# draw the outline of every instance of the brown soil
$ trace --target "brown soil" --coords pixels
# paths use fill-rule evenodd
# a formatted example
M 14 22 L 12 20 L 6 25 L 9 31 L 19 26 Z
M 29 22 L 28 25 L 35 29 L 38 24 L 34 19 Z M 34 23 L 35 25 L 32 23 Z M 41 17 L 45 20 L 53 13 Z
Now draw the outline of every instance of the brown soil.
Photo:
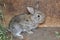
M 47 26 L 53 27 L 57 27 L 55 26 L 59 27 L 60 25 L 60 0 L 39 0 L 39 7 L 40 11 L 44 13 L 46 16 L 45 24 L 44 22 L 40 27 L 49 27 Z M 26 6 L 30 6 L 34 7 L 34 4 L 36 4 L 36 0 L 4 0 L 5 6 L 5 10 L 4 8 L 5 12 L 4 10 L 5 23 L 6 27 L 9 23 L 9 22 L 13 16 L 18 15 L 21 13 L 27 13 Z

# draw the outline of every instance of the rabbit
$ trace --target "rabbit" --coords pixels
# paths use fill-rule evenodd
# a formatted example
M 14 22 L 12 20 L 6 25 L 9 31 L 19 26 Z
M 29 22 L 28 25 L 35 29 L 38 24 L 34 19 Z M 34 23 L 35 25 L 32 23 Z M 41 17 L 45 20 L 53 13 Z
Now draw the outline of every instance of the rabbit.
M 30 34 L 32 34 L 34 32 L 30 30 L 34 29 L 38 27 L 38 24 L 43 23 L 45 19 L 45 14 L 44 14 L 38 10 L 37 10 L 32 7 L 27 7 L 27 9 L 30 14 L 24 13 L 17 15 L 13 17 L 9 24 L 9 31 L 14 35 L 12 36 L 18 37 L 22 39 L 23 39 L 23 35 L 20 33 L 25 32 L 26 32 Z

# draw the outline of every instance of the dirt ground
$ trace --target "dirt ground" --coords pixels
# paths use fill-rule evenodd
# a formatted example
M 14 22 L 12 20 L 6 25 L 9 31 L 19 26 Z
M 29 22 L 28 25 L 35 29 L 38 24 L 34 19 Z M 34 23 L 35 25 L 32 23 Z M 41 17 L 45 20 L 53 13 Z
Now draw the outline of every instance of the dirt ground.
M 54 27 L 46 27 L 48 28 L 42 27 L 44 28 L 35 29 L 37 30 L 33 31 L 35 33 L 28 35 L 29 34 L 24 34 L 24 40 L 60 40 L 60 37 L 57 37 L 56 32 L 59 32 L 60 34 L 60 28 Z M 17 40 L 19 39 L 15 39 L 13 40 Z

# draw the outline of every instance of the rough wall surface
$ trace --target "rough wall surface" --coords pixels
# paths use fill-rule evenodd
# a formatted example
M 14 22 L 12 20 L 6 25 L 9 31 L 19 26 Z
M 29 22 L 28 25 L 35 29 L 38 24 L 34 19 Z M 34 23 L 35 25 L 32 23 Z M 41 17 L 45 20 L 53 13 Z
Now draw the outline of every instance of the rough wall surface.
M 45 23 L 44 23 L 38 26 L 43 27 L 50 27 L 48 26 L 53 27 L 57 27 L 55 26 L 59 27 L 60 25 L 60 0 L 39 0 L 39 7 L 40 11 L 44 13 L 45 15 L 46 13 L 46 18 Z M 36 4 L 36 0 L 6 0 L 4 1 L 5 3 L 5 14 L 4 12 L 5 20 L 5 25 L 8 25 L 9 22 L 13 16 L 18 15 L 21 13 L 27 13 L 26 8 L 26 6 L 33 6 L 34 7 L 35 2 Z

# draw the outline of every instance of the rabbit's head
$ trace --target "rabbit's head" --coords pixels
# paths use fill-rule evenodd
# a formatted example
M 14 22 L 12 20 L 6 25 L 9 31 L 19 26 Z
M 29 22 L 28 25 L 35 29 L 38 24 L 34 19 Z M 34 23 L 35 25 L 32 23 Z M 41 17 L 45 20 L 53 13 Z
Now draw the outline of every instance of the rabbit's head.
M 34 7 L 27 7 L 27 9 L 32 16 L 31 17 L 35 23 L 43 23 L 45 18 L 45 14 L 44 14 L 38 10 L 33 8 Z

